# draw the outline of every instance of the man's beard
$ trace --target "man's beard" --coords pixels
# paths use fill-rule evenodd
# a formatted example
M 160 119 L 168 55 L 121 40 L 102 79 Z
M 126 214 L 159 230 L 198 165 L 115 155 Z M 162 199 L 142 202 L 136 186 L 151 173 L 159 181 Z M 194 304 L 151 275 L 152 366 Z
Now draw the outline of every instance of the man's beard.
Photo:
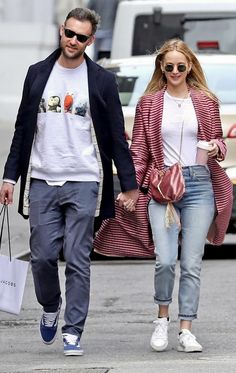
M 62 51 L 62 53 L 65 59 L 67 59 L 72 60 L 77 59 L 83 55 L 84 51 L 77 51 L 73 54 L 71 54 L 67 53 L 65 48 L 63 48 Z

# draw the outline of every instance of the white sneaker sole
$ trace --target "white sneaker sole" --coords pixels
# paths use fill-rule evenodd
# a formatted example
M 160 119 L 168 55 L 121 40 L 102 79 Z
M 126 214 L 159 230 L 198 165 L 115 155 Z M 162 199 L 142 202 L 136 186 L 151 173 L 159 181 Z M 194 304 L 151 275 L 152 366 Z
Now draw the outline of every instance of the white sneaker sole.
M 84 352 L 83 350 L 79 351 L 70 350 L 68 351 L 64 351 L 64 355 L 67 356 L 81 356 L 85 353 Z
M 158 351 L 156 352 L 161 352 L 165 350 L 166 349 L 168 345 L 168 340 L 164 345 L 160 346 L 158 346 L 154 345 L 151 341 L 150 344 L 153 350 Z
M 196 346 L 194 347 L 195 346 L 184 347 L 180 345 L 178 345 L 177 350 L 177 351 L 182 352 L 187 352 L 185 353 L 192 352 L 202 352 L 202 348 L 201 346 L 197 347 Z

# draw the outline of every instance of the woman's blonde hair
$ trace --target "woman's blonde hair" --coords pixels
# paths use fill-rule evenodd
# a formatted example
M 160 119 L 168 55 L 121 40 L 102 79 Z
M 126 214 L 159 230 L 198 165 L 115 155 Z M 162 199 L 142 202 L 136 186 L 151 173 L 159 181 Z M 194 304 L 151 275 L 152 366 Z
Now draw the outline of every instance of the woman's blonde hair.
M 202 68 L 196 56 L 192 50 L 188 47 L 186 43 L 179 39 L 170 39 L 164 43 L 162 47 L 156 52 L 155 69 L 151 79 L 146 88 L 144 95 L 150 94 L 162 89 L 166 85 L 167 81 L 165 75 L 161 69 L 161 63 L 168 52 L 175 50 L 183 54 L 186 58 L 189 64 L 191 63 L 192 65 L 191 69 L 187 76 L 186 81 L 189 86 L 205 92 L 205 94 L 217 102 L 218 100 L 215 94 L 209 90 Z

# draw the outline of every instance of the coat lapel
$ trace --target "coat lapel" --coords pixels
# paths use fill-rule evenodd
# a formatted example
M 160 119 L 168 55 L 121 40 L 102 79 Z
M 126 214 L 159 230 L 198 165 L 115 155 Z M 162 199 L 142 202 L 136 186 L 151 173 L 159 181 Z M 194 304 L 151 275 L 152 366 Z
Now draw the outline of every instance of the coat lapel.
M 45 59 L 43 63 L 38 70 L 37 75 L 36 75 L 34 80 L 31 85 L 31 91 L 30 89 L 31 99 L 33 103 L 34 103 L 38 111 L 38 106 L 48 79 L 52 69 L 54 65 L 60 54 L 60 49 L 55 50 L 50 56 Z
M 95 64 L 85 53 L 85 57 L 88 70 L 88 78 L 89 96 L 91 112 L 93 112 L 95 100 L 96 99 L 98 98 L 99 92 L 97 85 L 97 75 L 100 68 L 99 65 Z

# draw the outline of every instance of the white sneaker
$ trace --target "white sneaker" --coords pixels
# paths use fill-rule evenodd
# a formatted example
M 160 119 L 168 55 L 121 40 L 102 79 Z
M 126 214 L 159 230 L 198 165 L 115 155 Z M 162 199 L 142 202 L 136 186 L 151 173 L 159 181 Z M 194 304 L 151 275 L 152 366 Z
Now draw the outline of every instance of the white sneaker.
M 178 337 L 179 343 L 177 350 L 181 352 L 202 352 L 202 347 L 197 341 L 195 336 L 187 329 L 182 329 L 181 332 Z
M 168 328 L 169 322 L 167 318 L 166 317 L 160 318 L 159 318 L 153 322 L 156 324 L 155 329 L 152 335 L 150 343 L 151 347 L 156 351 L 162 351 L 166 349 L 168 345 Z

